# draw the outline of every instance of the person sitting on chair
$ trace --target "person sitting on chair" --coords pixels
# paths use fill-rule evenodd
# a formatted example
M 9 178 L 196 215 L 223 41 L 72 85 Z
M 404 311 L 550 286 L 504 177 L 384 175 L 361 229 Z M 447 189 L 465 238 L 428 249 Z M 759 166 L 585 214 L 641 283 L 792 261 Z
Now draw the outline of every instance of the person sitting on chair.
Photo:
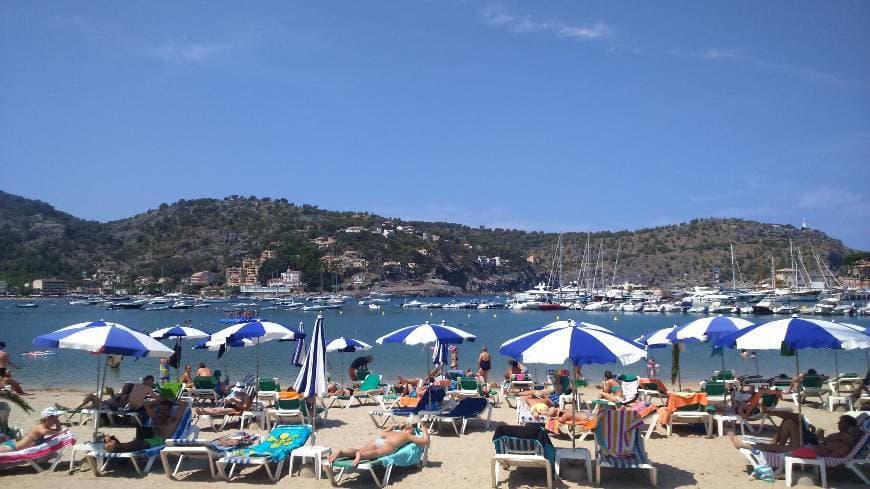
M 211 407 L 199 407 L 195 409 L 195 413 L 199 415 L 217 416 L 230 415 L 250 409 L 253 402 L 251 396 L 247 395 L 243 387 L 237 384 L 233 390 L 232 395 L 224 400 L 223 406 Z
M 815 436 L 818 440 L 818 444 L 808 443 L 805 436 L 804 443 L 813 450 L 818 457 L 844 457 L 852 450 L 863 434 L 862 430 L 858 427 L 856 419 L 852 416 L 844 415 L 839 418 L 837 425 L 839 432 L 824 437 L 824 430 L 815 430 Z M 799 448 L 800 427 L 798 422 L 796 413 L 787 413 L 795 415 L 786 417 L 778 428 L 772 443 L 750 443 L 743 441 L 740 437 L 732 435 L 731 440 L 736 448 L 758 449 L 765 452 L 782 453 L 791 452 Z
M 420 428 L 422 436 L 415 436 L 413 424 L 402 423 L 384 431 L 373 441 L 358 448 L 347 448 L 335 450 L 328 458 L 330 463 L 339 458 L 353 457 L 352 466 L 355 467 L 360 464 L 362 460 L 371 460 L 390 455 L 409 443 L 414 443 L 422 447 L 428 446 L 430 442 L 429 433 L 421 423 Z
M 58 416 L 64 412 L 53 407 L 48 407 L 43 410 L 41 414 L 40 422 L 35 426 L 23 437 L 18 441 L 11 439 L 5 434 L 0 434 L 0 453 L 17 451 L 32 447 L 43 443 L 46 437 L 53 436 L 61 433 L 65 430 L 61 425 Z
M 197 377 L 209 377 L 213 376 L 213 373 L 211 369 L 207 367 L 205 363 L 204 362 L 200 362 L 197 369 L 196 374 Z
M 608 370 L 604 372 L 604 382 L 598 398 L 603 399 L 613 402 L 618 402 L 622 401 L 622 388 L 618 380 L 614 376 L 611 371 Z
M 165 397 L 160 399 L 146 402 L 144 408 L 151 420 L 151 425 L 150 429 L 145 428 L 137 429 L 137 437 L 129 442 L 121 442 L 114 436 L 107 434 L 104 438 L 106 452 L 132 452 L 164 445 L 167 438 L 171 437 L 176 431 L 187 406 L 187 402 L 180 400 L 173 400 Z

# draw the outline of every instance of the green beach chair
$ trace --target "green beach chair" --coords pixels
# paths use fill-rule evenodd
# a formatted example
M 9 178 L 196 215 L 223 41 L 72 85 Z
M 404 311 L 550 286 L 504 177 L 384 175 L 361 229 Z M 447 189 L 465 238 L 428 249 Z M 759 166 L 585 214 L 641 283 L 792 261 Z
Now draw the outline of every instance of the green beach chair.
M 198 376 L 193 379 L 194 384 L 194 388 L 191 393 L 194 402 L 209 401 L 213 403 L 217 403 L 218 397 L 216 390 L 215 392 L 216 380 L 213 376 Z
M 349 408 L 355 400 L 358 405 L 364 405 L 365 401 L 369 401 L 373 404 L 378 404 L 376 397 L 384 394 L 384 390 L 380 387 L 381 379 L 381 375 L 375 374 L 368 374 L 360 385 L 358 389 L 354 390 L 352 394 L 345 404 L 345 408 Z
M 260 378 L 258 381 L 257 400 L 263 402 L 273 405 L 278 397 L 278 393 L 281 389 L 277 378 Z

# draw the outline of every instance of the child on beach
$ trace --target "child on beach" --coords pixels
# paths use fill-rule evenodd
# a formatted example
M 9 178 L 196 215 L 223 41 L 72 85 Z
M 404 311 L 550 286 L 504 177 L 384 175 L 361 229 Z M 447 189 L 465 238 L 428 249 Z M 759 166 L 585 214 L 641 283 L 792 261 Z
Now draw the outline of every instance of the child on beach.
M 162 384 L 163 383 L 169 382 L 170 378 L 169 363 L 169 359 L 165 357 L 160 359 L 159 370 L 159 378 Z

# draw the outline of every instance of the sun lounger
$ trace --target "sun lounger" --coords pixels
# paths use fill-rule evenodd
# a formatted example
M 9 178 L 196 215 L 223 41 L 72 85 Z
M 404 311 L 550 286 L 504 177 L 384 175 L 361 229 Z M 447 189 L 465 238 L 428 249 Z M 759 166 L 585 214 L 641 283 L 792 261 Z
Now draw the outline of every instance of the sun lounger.
M 52 437 L 47 438 L 43 443 L 17 451 L 7 452 L 0 453 L 0 469 L 10 468 L 24 465 L 28 465 L 34 469 L 37 473 L 41 473 L 46 470 L 52 472 L 63 458 L 68 448 L 76 444 L 76 436 L 71 432 L 67 431 Z M 47 468 L 43 468 L 42 464 L 49 464 Z
M 258 381 L 257 397 L 257 401 L 268 403 L 270 405 L 274 404 L 278 397 L 278 394 L 281 389 L 278 383 L 278 378 L 260 378 Z
M 544 468 L 546 472 L 547 488 L 552 489 L 553 485 L 553 467 L 555 460 L 555 449 L 549 437 L 544 430 L 536 426 L 499 426 L 493 436 L 493 441 L 495 453 L 491 460 L 491 469 L 492 487 L 497 488 L 500 478 L 500 469 L 511 467 L 535 467 Z
M 238 432 L 223 436 L 217 439 L 210 440 L 198 438 L 194 439 L 170 439 L 166 441 L 166 446 L 160 453 L 160 457 L 164 470 L 165 475 L 170 479 L 174 479 L 180 469 L 185 458 L 206 458 L 209 470 L 211 477 L 217 479 L 219 474 L 216 468 L 217 461 L 229 452 L 239 448 L 223 446 L 219 443 L 222 439 L 245 438 L 253 438 L 253 443 L 259 443 L 259 436 L 248 434 L 244 432 Z M 173 470 L 169 460 L 169 456 L 177 456 L 178 459 Z
M 104 450 L 95 450 L 88 453 L 87 458 L 94 474 L 97 476 L 103 475 L 108 464 L 112 459 L 126 460 L 130 461 L 138 475 L 143 476 L 149 472 L 154 462 L 165 445 L 159 445 L 148 449 L 131 452 L 108 452 Z M 180 439 L 195 438 L 198 433 L 198 428 L 191 425 L 191 411 L 188 407 L 182 414 L 175 432 L 170 438 L 175 440 Z M 140 468 L 139 459 L 145 459 L 145 466 Z M 149 419 L 145 426 L 150 426 L 151 420 Z
M 377 488 L 383 488 L 389 484 L 392 471 L 395 466 L 404 467 L 417 466 L 421 469 L 426 466 L 428 459 L 428 446 L 421 446 L 414 443 L 407 443 L 392 454 L 372 460 L 364 460 L 354 468 L 352 464 L 352 459 L 346 458 L 338 459 L 330 463 L 324 463 L 324 467 L 333 486 L 338 486 L 342 481 L 345 475 L 350 472 L 369 472 Z M 384 469 L 383 478 L 379 478 L 375 469 Z M 417 437 L 422 434 L 418 430 Z
M 215 404 L 218 400 L 218 396 L 215 390 L 216 380 L 214 377 L 206 376 L 198 376 L 194 378 L 194 387 L 190 394 L 195 402 L 209 401 Z
M 234 408 L 234 412 L 216 416 L 205 414 L 195 414 L 197 427 L 201 421 L 206 421 L 213 431 L 223 431 L 228 423 L 234 418 L 239 418 L 240 423 L 245 410 L 240 408 Z M 226 400 L 235 399 L 236 389 L 244 389 L 246 398 L 251 399 L 254 395 L 255 388 L 253 384 L 245 386 L 240 386 L 234 387 L 232 391 L 225 397 L 217 402 L 218 406 L 225 406 Z M 216 417 L 220 420 L 219 429 L 215 422 Z
M 648 462 L 644 444 L 644 440 L 639 429 L 643 422 L 632 409 L 618 408 L 619 409 L 606 410 L 599 414 L 600 418 L 596 427 L 595 446 L 596 469 L 595 480 L 596 485 L 601 485 L 601 468 L 640 469 L 649 471 L 650 483 L 654 488 L 657 484 L 657 469 Z
M 377 374 L 369 374 L 360 385 L 358 389 L 354 390 L 352 394 L 346 402 L 344 407 L 349 408 L 355 401 L 359 405 L 364 405 L 364 401 L 370 401 L 374 404 L 378 403 L 377 396 L 384 395 L 384 389 L 380 385 L 382 377 Z
M 799 392 L 790 394 L 795 405 L 799 402 L 802 403 L 809 397 L 814 397 L 818 399 L 820 403 L 824 404 L 826 400 L 821 396 L 828 391 L 823 387 L 823 382 L 821 376 L 815 375 L 805 375 L 801 380 L 801 387 Z
M 485 429 L 489 430 L 490 421 L 492 412 L 492 408 L 487 399 L 480 397 L 469 397 L 461 400 L 452 410 L 428 417 L 430 424 L 430 430 L 435 423 L 438 423 L 440 433 L 440 426 L 445 423 L 449 423 L 453 429 L 457 436 L 464 434 L 469 420 L 481 417 L 485 410 L 487 414 L 486 419 Z
M 408 421 L 412 421 L 422 411 L 433 411 L 440 412 L 442 403 L 446 393 L 443 387 L 431 386 L 421 395 L 420 399 L 415 406 L 408 408 L 397 408 L 389 410 L 373 410 L 368 413 L 376 427 L 381 428 L 385 427 L 389 422 L 395 418 L 406 417 Z
M 237 466 L 260 466 L 265 468 L 267 474 L 272 482 L 276 482 L 280 477 L 284 463 L 293 450 L 304 445 L 311 435 L 312 429 L 310 425 L 280 425 L 273 428 L 265 439 L 252 447 L 232 452 L 219 459 L 216 463 L 220 476 L 227 480 L 231 479 Z M 230 466 L 229 473 L 225 469 Z M 271 464 L 275 465 L 274 470 Z
M 822 487 L 827 488 L 827 467 L 846 467 L 853 471 L 865 484 L 870 484 L 870 479 L 863 472 L 863 467 L 870 465 L 870 417 L 864 416 L 859 418 L 859 423 L 863 422 L 862 427 L 865 433 L 852 450 L 844 457 L 803 458 L 786 453 L 779 453 L 765 452 L 755 449 L 740 449 L 739 453 L 743 454 L 754 468 L 760 465 L 766 465 L 778 468 L 778 472 L 785 471 L 786 485 L 790 487 L 793 481 L 793 465 L 798 464 L 815 466 L 820 476 Z M 753 441 L 768 442 L 750 437 L 743 437 L 744 441 Z

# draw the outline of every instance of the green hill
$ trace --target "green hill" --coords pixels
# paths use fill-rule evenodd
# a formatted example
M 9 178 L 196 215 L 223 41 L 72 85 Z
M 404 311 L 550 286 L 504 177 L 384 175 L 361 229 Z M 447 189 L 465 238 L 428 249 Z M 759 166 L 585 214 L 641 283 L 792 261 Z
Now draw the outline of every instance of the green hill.
M 276 199 L 231 196 L 223 199 L 180 200 L 126 219 L 105 223 L 83 220 L 57 210 L 48 204 L 0 192 L 0 278 L 17 287 L 36 278 L 54 277 L 69 280 L 74 287 L 98 269 L 111 269 L 127 284 L 137 277 L 167 277 L 178 281 L 196 271 L 209 270 L 222 274 L 226 267 L 239 266 L 244 257 L 257 257 L 266 249 L 277 251 L 277 256 L 262 263 L 259 278 L 264 281 L 289 266 L 304 271 L 304 281 L 316 289 L 323 280 L 328 289 L 333 283 L 348 284 L 353 273 L 364 272 L 376 283 L 436 281 L 471 292 L 520 289 L 547 278 L 557 255 L 558 234 L 513 230 L 476 228 L 450 223 L 411 222 L 360 212 L 336 212 Z M 589 277 L 601 247 L 599 279 L 611 283 L 617 247 L 620 255 L 614 279 L 665 286 L 681 283 L 710 283 L 714 267 L 721 264 L 723 281 L 731 278 L 730 244 L 734 244 L 736 259 L 746 282 L 769 276 L 771 256 L 779 267 L 789 264 L 788 239 L 801 248 L 806 266 L 813 273 L 817 268 L 813 252 L 832 270 L 839 270 L 850 251 L 841 242 L 818 231 L 735 219 L 700 219 L 686 223 L 634 231 L 600 232 L 588 235 L 591 251 Z M 587 233 L 563 234 L 562 265 L 564 281 L 576 279 L 587 239 Z M 362 259 L 353 266 L 324 262 L 324 256 Z M 330 246 L 321 249 L 312 241 L 322 237 Z

